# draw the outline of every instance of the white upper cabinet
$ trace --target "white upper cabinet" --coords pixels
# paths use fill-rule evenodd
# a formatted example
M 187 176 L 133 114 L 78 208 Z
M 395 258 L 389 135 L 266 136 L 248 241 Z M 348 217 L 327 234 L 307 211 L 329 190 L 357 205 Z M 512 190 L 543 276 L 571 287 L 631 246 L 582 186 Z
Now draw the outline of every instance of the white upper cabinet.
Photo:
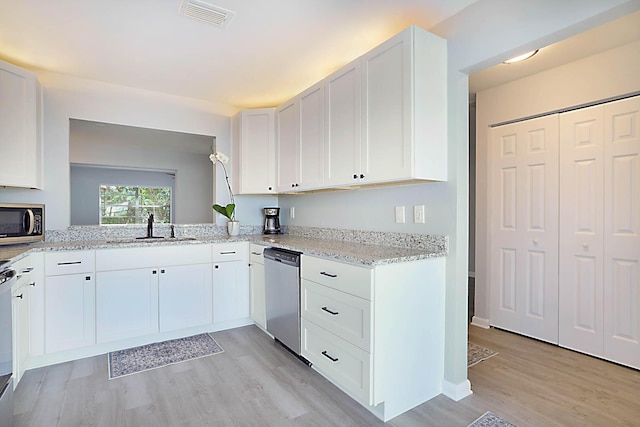
M 277 158 L 278 162 L 277 183 L 277 191 L 280 193 L 291 191 L 295 191 L 299 165 L 296 161 L 296 155 L 299 142 L 299 106 L 297 98 L 295 98 L 278 107 L 276 115 L 277 129 Z
M 232 125 L 233 131 L 233 186 L 235 194 L 276 194 L 276 161 L 274 109 L 269 107 L 264 109 L 244 110 L 234 116 Z
M 279 107 L 276 114 L 277 128 L 278 192 L 286 192 L 307 190 L 321 188 L 324 182 L 324 135 L 324 82 L 320 82 Z
M 365 183 L 379 183 L 396 181 L 423 180 L 443 181 L 447 179 L 447 105 L 446 80 L 447 66 L 446 41 L 426 31 L 414 26 L 409 28 L 373 49 L 361 58 L 362 99 L 360 167 L 358 179 Z
M 325 182 L 328 187 L 347 184 L 351 184 L 359 179 L 360 169 L 360 141 L 361 93 L 360 60 L 358 59 L 337 71 L 325 79 L 325 165 L 326 169 Z
M 299 97 L 299 106 L 300 140 L 296 156 L 299 167 L 297 184 L 299 184 L 300 189 L 304 190 L 320 188 L 324 185 L 324 80 L 303 92 Z
M 39 118 L 41 113 L 40 90 L 35 74 L 19 68 L 6 62 L 0 61 L 0 149 L 3 159 L 11 159 L 11 161 L 3 162 L 3 166 L 0 170 L 0 186 L 31 188 L 42 188 L 42 149 Z

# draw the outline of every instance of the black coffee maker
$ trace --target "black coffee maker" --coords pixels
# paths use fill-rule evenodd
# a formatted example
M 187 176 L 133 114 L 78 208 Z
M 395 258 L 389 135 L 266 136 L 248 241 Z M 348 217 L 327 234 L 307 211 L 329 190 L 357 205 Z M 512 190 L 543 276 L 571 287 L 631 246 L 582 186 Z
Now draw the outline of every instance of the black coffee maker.
M 264 211 L 265 220 L 263 234 L 280 234 L 281 230 L 279 218 L 280 207 L 266 207 L 262 210 Z

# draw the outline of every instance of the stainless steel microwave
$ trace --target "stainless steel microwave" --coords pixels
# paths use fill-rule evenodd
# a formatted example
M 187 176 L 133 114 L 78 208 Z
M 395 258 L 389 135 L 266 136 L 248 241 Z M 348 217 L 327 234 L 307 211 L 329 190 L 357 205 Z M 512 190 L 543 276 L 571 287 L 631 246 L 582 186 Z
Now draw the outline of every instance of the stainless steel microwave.
M 44 205 L 38 204 L 12 204 L 0 203 L 0 245 L 37 242 L 44 240 Z

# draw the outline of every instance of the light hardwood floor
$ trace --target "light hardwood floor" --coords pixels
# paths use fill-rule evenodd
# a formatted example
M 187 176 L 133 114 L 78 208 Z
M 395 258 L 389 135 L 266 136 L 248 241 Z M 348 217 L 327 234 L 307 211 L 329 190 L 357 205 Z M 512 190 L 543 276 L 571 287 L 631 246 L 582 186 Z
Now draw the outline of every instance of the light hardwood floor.
M 251 326 L 212 334 L 224 349 L 224 353 L 108 381 L 106 355 L 28 371 L 15 391 L 15 427 L 34 426 L 289 426 L 375 426 L 384 424 L 332 385 L 281 348 L 256 327 Z M 474 394 L 456 403 L 441 395 L 390 421 L 387 425 L 400 427 L 421 426 L 466 426 L 486 411 L 490 411 L 519 426 L 640 426 L 640 372 L 496 329 L 486 330 L 470 326 L 470 341 L 494 350 L 499 354 L 468 369 Z

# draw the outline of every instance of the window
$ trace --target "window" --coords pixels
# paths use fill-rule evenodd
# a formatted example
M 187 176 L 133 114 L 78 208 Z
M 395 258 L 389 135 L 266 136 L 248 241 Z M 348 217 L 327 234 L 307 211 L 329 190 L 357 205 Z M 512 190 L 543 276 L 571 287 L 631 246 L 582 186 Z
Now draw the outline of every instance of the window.
M 171 187 L 165 187 L 118 186 L 114 185 L 100 185 L 100 225 L 119 224 L 143 224 L 147 222 L 149 214 L 154 214 L 154 223 L 171 223 Z

